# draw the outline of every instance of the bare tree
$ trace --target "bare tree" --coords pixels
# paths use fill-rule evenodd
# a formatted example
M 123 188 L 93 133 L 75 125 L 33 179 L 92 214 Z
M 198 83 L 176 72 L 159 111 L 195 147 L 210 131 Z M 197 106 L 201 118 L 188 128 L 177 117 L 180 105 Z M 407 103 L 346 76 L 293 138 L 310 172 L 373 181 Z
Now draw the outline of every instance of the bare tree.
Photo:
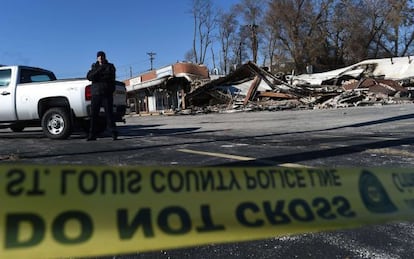
M 191 13 L 193 17 L 194 24 L 193 45 L 192 49 L 193 53 L 194 62 L 202 64 L 205 62 L 205 59 L 208 48 L 212 43 L 212 35 L 215 25 L 215 19 L 213 9 L 212 0 L 191 0 Z
M 263 42 L 264 48 L 264 59 L 263 63 L 266 64 L 267 57 L 270 61 L 268 62 L 270 71 L 274 72 L 274 66 L 276 62 L 280 62 L 285 59 L 281 57 L 284 51 L 283 51 L 278 37 L 279 33 L 279 27 L 277 23 L 277 17 L 269 12 L 265 14 L 263 26 L 264 26 L 263 32 L 264 44 Z M 275 53 L 278 52 L 278 54 Z
M 259 25 L 262 23 L 263 15 L 263 6 L 266 6 L 266 0 L 241 0 L 241 2 L 235 6 L 236 11 L 240 12 L 244 23 L 244 28 L 251 32 L 247 38 L 250 42 L 251 49 L 252 53 L 252 62 L 257 63 L 258 52 L 259 48 L 259 41 L 260 37 L 259 35 L 262 29 Z
M 228 73 L 233 64 L 240 64 L 247 59 L 253 60 L 256 64 L 259 58 L 263 59 L 263 64 L 270 64 L 272 70 L 272 65 L 282 61 L 293 61 L 297 72 L 304 72 L 307 65 L 312 65 L 319 70 L 325 70 L 343 66 L 369 58 L 375 58 L 410 55 L 414 54 L 414 0 L 241 0 L 233 6 L 235 12 L 221 13 L 215 20 L 211 0 L 191 0 L 194 23 L 194 29 L 193 48 L 185 55 L 197 63 L 204 63 L 208 48 L 212 49 L 214 40 L 218 41 L 220 48 L 220 58 L 222 71 Z M 220 25 L 216 31 L 215 22 Z M 218 35 L 213 39 L 213 31 Z
M 218 17 L 218 24 L 219 36 L 218 36 L 220 43 L 221 54 L 222 60 L 222 70 L 226 75 L 230 70 L 231 61 L 230 54 L 230 48 L 232 43 L 235 39 L 235 35 L 237 31 L 238 23 L 236 17 L 236 13 L 233 9 L 228 12 L 220 11 Z
M 266 22 L 272 29 L 276 35 L 277 40 L 281 48 L 288 52 L 299 71 L 303 71 L 308 64 L 317 64 L 329 49 L 326 42 L 327 35 L 328 13 L 334 0 L 271 0 L 268 11 L 266 15 Z
M 384 36 L 384 29 L 386 25 L 385 17 L 386 17 L 389 10 L 385 1 L 379 0 L 361 0 L 357 1 L 347 0 L 343 0 L 343 4 L 341 8 L 343 23 L 345 24 L 344 31 L 344 56 L 348 63 L 351 63 L 359 61 L 363 59 L 379 57 L 384 55 L 378 45 L 382 40 Z M 345 17 L 352 14 L 352 16 L 348 19 Z
M 385 22 L 384 33 L 385 37 L 383 38 L 384 42 L 380 42 L 379 44 L 383 50 L 393 56 L 404 56 L 408 54 L 413 51 L 414 29 L 414 15 L 413 0 L 389 0 L 385 1 L 387 5 L 387 12 L 385 18 Z

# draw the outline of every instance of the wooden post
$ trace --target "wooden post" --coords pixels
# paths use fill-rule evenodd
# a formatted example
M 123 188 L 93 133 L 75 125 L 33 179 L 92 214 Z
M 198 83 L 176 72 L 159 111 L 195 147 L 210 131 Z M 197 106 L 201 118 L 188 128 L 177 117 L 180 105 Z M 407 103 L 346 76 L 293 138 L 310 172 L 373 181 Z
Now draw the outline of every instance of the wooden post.
M 261 77 L 257 76 L 256 75 L 250 87 L 246 97 L 245 98 L 243 105 L 247 105 L 248 101 L 255 96 L 255 94 L 261 81 Z

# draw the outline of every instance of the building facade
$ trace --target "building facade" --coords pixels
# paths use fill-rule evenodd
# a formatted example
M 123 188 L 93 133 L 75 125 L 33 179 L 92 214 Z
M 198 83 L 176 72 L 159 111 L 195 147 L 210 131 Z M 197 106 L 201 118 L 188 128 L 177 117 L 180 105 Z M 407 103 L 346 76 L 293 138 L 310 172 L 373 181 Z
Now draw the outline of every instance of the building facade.
M 126 85 L 128 102 L 130 109 L 130 113 L 142 114 L 171 113 L 187 108 L 183 97 L 190 91 L 192 86 L 195 82 L 209 80 L 209 72 L 206 66 L 189 63 L 179 62 L 174 64 L 144 73 L 124 81 Z

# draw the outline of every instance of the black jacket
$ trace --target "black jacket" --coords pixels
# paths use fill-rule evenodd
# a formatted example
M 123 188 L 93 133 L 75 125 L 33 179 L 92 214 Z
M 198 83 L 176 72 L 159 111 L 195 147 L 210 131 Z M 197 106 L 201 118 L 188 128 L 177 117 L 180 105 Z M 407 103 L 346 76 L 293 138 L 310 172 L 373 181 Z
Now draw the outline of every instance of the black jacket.
M 113 64 L 106 62 L 101 65 L 97 62 L 92 64 L 91 68 L 87 74 L 87 79 L 92 82 L 91 91 L 91 95 L 112 95 L 115 89 L 115 76 L 116 70 Z

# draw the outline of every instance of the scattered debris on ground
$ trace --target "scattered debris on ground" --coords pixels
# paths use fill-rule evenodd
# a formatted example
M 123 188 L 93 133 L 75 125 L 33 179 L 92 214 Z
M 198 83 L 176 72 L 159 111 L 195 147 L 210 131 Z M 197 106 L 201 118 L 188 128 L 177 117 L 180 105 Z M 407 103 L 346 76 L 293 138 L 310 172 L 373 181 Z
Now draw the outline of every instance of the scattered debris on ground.
M 0 161 L 16 161 L 20 159 L 19 155 L 17 154 L 10 154 L 8 155 L 0 155 Z

